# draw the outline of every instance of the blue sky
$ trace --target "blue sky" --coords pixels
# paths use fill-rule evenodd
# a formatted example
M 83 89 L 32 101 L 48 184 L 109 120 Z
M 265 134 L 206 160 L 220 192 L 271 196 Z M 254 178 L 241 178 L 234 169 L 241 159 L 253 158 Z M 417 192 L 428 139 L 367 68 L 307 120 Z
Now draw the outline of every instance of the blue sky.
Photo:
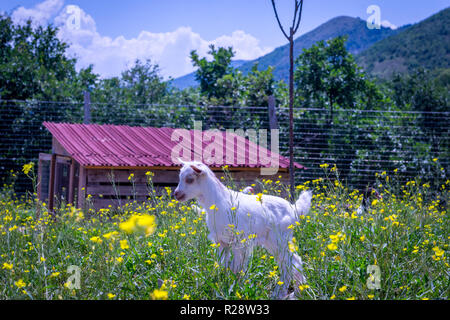
M 33 16 L 42 24 L 50 22 L 63 26 L 69 15 L 66 11 L 68 6 L 73 5 L 81 11 L 81 29 L 75 33 L 71 30 L 61 30 L 60 37 L 72 44 L 70 53 L 79 58 L 79 67 L 93 63 L 96 71 L 105 76 L 117 75 L 136 58 L 150 58 L 161 66 L 163 75 L 176 77 L 192 71 L 188 54 L 190 50 L 195 49 L 201 54 L 205 54 L 209 43 L 220 45 L 233 45 L 237 58 L 252 59 L 269 52 L 275 48 L 286 43 L 275 21 L 270 0 L 129 0 L 125 1 L 113 0 L 1 0 L 0 10 L 12 13 L 16 20 L 20 21 L 26 16 Z M 367 18 L 366 8 L 371 5 L 378 5 L 381 10 L 381 18 L 396 26 L 418 22 L 449 6 L 449 0 L 389 0 L 305 0 L 304 13 L 299 35 L 309 31 L 332 18 L 340 15 Z M 294 0 L 277 0 L 281 19 L 287 24 L 291 18 Z

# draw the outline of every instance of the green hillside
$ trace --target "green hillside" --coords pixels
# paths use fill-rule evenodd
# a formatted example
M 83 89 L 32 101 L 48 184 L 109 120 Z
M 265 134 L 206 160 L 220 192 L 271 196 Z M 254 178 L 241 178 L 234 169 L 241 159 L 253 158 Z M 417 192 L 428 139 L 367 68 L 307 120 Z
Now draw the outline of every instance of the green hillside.
M 380 77 L 388 77 L 395 72 L 403 73 L 411 71 L 419 67 L 431 70 L 442 69 L 446 69 L 450 67 L 450 8 L 447 8 L 421 22 L 417 23 L 402 32 L 378 42 L 357 56 L 357 61 L 367 72 Z

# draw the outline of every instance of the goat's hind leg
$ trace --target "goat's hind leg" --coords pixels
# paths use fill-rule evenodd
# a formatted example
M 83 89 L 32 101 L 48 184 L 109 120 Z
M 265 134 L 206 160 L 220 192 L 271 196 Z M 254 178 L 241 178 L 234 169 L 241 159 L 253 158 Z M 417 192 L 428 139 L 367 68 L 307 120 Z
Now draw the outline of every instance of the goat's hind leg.
M 291 268 L 292 264 L 293 257 L 290 251 L 288 250 L 283 250 L 279 251 L 276 257 L 280 270 L 280 281 L 273 293 L 273 298 L 280 299 L 285 299 L 288 293 L 288 289 L 292 279 L 293 273 Z
M 302 284 L 306 283 L 306 279 L 303 273 L 303 264 L 302 260 L 300 256 L 296 254 L 293 254 L 292 260 L 292 264 L 293 270 L 292 270 L 295 283 L 296 287 L 297 287 Z
M 241 247 L 232 247 L 232 259 L 230 265 L 230 267 L 233 273 L 237 274 L 245 269 L 246 269 L 250 255 L 251 255 L 251 248 L 247 247 L 248 246 L 245 246 Z
M 287 296 L 289 286 L 292 279 L 292 264 L 293 256 L 289 249 L 288 244 L 288 237 L 277 236 L 274 232 L 264 243 L 264 247 L 276 258 L 280 273 L 280 277 L 279 281 L 272 294 L 272 299 L 285 299 Z
M 306 279 L 303 272 L 303 264 L 302 260 L 300 256 L 296 254 L 293 254 L 292 261 L 292 271 L 294 283 L 294 291 L 290 296 L 290 298 L 299 297 L 300 297 L 300 285 L 302 285 L 306 283 Z

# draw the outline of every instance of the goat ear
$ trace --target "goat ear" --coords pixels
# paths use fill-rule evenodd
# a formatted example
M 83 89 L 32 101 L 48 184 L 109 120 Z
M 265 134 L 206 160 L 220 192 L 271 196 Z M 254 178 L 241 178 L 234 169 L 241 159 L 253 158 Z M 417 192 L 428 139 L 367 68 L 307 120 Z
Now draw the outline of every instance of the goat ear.
M 191 167 L 194 171 L 197 175 L 198 173 L 198 175 L 203 173 L 203 171 L 194 165 L 191 165 Z

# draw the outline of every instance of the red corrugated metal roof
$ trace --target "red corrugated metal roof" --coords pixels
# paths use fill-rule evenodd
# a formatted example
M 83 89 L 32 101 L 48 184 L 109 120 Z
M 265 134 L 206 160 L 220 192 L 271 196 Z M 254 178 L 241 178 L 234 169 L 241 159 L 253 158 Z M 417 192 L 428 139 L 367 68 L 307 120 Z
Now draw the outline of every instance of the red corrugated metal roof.
M 43 122 L 45 126 L 72 157 L 83 166 L 104 166 L 119 167 L 130 166 L 134 167 L 143 166 L 178 166 L 177 157 L 186 159 L 199 160 L 208 163 L 207 159 L 195 158 L 201 151 L 205 155 L 211 154 L 215 157 L 223 159 L 222 163 L 208 164 L 212 167 L 219 167 L 226 165 L 233 167 L 253 167 L 258 168 L 270 166 L 270 161 L 260 158 L 258 154 L 271 156 L 270 151 L 240 136 L 228 132 L 219 132 L 212 143 L 208 131 L 202 131 L 202 145 L 199 144 L 199 131 L 168 128 L 136 127 L 116 125 L 78 124 Z M 279 168 L 289 168 L 289 160 L 278 154 Z M 183 149 L 190 150 L 190 157 L 185 155 L 177 154 L 172 158 L 172 151 Z M 295 162 L 297 168 L 303 169 L 304 167 Z M 223 156 L 219 155 L 221 149 Z M 278 155 L 274 154 L 274 159 Z

